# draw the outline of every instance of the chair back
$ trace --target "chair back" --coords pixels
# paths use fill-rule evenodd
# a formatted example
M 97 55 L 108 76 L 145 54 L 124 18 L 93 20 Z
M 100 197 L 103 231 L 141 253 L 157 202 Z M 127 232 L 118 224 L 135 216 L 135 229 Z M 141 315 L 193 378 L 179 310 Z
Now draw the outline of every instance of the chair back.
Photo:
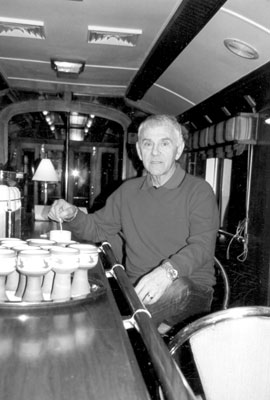
M 224 267 L 220 261 L 217 257 L 214 257 L 214 267 L 215 269 L 217 282 L 214 288 L 214 296 L 212 306 L 212 312 L 220 310 L 224 310 L 228 308 L 229 307 L 230 295 L 230 285 L 228 276 L 226 271 Z
M 170 344 L 170 352 L 177 361 L 176 355 L 183 344 L 189 341 L 193 357 L 205 396 L 205 400 L 270 400 L 270 307 L 255 307 L 239 307 L 213 313 L 190 324 L 178 333 Z

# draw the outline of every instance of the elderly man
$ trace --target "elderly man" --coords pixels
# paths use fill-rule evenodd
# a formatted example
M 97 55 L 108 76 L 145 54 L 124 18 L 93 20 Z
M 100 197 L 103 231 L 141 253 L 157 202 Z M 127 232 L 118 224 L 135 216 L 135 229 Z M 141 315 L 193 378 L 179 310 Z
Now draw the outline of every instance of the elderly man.
M 119 233 L 123 236 L 126 258 L 125 265 L 127 273 L 140 299 L 149 310 L 157 326 L 161 324 L 167 328 L 189 317 L 210 310 L 215 280 L 214 275 L 213 259 L 219 220 L 218 211 L 215 197 L 211 187 L 205 180 L 186 173 L 177 162 L 184 149 L 184 143 L 181 126 L 174 117 L 163 115 L 154 115 L 149 117 L 140 125 L 138 133 L 137 151 L 146 171 L 146 175 L 125 181 L 107 200 L 106 205 L 100 210 L 86 216 L 76 207 L 62 200 L 58 200 L 52 205 L 49 215 L 50 219 L 61 220 L 68 223 L 68 227 L 79 239 L 97 242 L 106 240 Z

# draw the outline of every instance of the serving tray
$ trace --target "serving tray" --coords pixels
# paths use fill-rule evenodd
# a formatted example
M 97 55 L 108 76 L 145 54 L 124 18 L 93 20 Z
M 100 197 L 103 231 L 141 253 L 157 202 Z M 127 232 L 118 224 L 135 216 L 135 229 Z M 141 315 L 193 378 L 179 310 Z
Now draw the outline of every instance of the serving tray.
M 97 279 L 91 278 L 89 280 L 90 287 L 90 291 L 87 295 L 77 296 L 72 297 L 68 300 L 53 300 L 48 296 L 44 295 L 44 300 L 37 302 L 28 302 L 22 301 L 21 297 L 15 297 L 15 292 L 9 291 L 6 292 L 9 301 L 0 301 L 0 309 L 15 308 L 20 308 L 18 309 L 27 308 L 27 309 L 31 308 L 62 307 L 60 306 L 66 307 L 71 305 L 75 305 L 85 303 L 96 299 L 101 296 L 105 294 L 106 289 L 101 281 Z

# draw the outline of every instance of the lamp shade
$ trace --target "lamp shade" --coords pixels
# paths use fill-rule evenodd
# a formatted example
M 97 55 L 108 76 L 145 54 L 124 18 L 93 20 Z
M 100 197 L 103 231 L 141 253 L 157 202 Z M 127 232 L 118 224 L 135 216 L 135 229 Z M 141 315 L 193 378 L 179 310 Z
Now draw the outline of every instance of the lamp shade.
M 47 158 L 43 158 L 45 159 L 42 159 L 32 179 L 32 180 L 36 181 L 51 182 L 55 182 L 59 181 L 59 179 L 51 160 Z

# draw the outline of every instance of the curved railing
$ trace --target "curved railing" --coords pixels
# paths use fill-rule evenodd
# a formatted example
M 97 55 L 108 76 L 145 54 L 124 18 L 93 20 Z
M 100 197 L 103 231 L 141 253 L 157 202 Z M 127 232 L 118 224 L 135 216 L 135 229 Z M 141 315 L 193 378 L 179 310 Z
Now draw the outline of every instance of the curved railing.
M 115 278 L 131 310 L 132 314 L 131 320 L 134 326 L 139 332 L 149 354 L 162 388 L 165 398 L 169 400 L 195 400 L 196 398 L 177 365 L 171 356 L 165 343 L 161 337 L 152 321 L 150 312 L 144 306 L 136 294 L 135 290 L 126 274 L 125 269 L 122 265 L 118 263 L 116 259 L 109 243 L 105 242 L 101 245 L 102 253 L 102 257 L 105 258 L 105 262 L 110 270 L 111 275 Z

